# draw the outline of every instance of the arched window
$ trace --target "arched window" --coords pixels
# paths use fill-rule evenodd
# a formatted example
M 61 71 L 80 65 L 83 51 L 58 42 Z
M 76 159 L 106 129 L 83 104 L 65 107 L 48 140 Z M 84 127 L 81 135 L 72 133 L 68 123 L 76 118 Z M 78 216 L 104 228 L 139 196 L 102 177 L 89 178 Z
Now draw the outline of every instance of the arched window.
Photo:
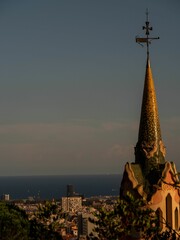
M 168 194 L 166 198 L 166 222 L 168 226 L 172 227 L 172 198 L 170 194 Z
M 159 226 L 162 230 L 163 226 L 163 213 L 161 209 L 159 207 L 156 211 L 156 213 L 158 217 L 159 222 Z
M 178 230 L 178 210 L 176 206 L 174 217 L 175 215 L 175 230 Z

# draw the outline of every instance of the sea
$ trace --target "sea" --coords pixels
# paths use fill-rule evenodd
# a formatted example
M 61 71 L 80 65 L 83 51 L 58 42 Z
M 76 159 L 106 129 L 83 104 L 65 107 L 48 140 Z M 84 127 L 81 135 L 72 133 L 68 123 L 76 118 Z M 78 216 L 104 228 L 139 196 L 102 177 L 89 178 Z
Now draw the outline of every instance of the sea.
M 70 175 L 48 176 L 11 176 L 7 177 L 3 176 L 0 176 L 0 197 L 4 194 L 9 194 L 11 200 L 26 199 L 32 199 L 51 200 L 53 199 L 58 200 L 62 197 L 67 195 L 67 185 L 73 185 L 75 192 L 78 194 L 84 195 L 86 198 L 94 196 L 119 196 L 119 189 L 122 177 L 122 175 L 118 174 L 105 174 L 103 175 Z

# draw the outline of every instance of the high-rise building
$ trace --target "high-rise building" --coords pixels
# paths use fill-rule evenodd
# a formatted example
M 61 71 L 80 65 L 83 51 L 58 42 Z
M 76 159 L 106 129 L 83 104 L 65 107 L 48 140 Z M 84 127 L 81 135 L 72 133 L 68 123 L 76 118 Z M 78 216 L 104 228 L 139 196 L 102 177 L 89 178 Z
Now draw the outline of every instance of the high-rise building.
M 135 162 L 131 163 L 126 163 L 120 189 L 120 193 L 121 197 L 125 196 L 129 191 L 136 198 L 143 198 L 151 208 L 159 214 L 160 221 L 160 225 L 164 230 L 167 224 L 175 230 L 178 230 L 180 226 L 180 192 L 176 185 L 179 181 L 177 171 L 174 163 L 165 160 L 165 156 L 166 150 L 162 140 L 160 127 L 160 123 L 158 115 L 158 111 L 155 88 L 150 64 L 149 49 L 149 42 L 157 38 L 149 38 L 149 31 L 153 29 L 149 26 L 148 15 L 147 16 L 146 26 L 142 28 L 146 30 L 146 38 L 137 38 L 136 41 L 147 45 L 147 59 L 145 75 L 143 98 L 142 99 L 141 115 L 140 119 L 138 139 L 135 149 Z
M 3 194 L 1 197 L 2 200 L 5 201 L 9 201 L 10 199 L 10 195 L 8 194 Z
M 69 197 L 73 197 L 75 195 L 74 186 L 69 184 L 68 186 L 67 184 L 67 196 Z
M 82 206 L 82 197 L 76 196 L 72 197 L 62 197 L 62 210 L 65 212 L 76 212 L 80 210 L 81 210 Z
M 94 217 L 94 215 L 89 213 L 79 213 L 78 216 L 78 236 L 79 238 L 83 238 L 83 236 L 86 240 L 86 237 L 90 237 L 91 235 L 95 236 L 98 235 L 94 232 L 95 224 L 89 221 L 90 217 L 92 220 Z

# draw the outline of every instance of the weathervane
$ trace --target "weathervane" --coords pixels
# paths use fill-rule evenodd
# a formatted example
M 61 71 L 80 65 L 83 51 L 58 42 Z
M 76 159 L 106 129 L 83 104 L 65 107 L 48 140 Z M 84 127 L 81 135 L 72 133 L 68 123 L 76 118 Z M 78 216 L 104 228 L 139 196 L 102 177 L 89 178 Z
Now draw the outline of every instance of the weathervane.
M 154 37 L 150 38 L 149 35 L 151 30 L 152 32 L 153 28 L 149 26 L 151 25 L 150 24 L 148 18 L 149 13 L 147 8 L 146 13 L 146 20 L 145 24 L 147 24 L 141 28 L 146 31 L 145 33 L 146 37 L 144 38 L 136 37 L 136 42 L 140 44 L 142 47 L 144 42 L 145 43 L 147 47 L 147 56 L 149 59 L 149 44 L 151 44 L 151 41 L 157 39 L 159 39 L 159 37 Z

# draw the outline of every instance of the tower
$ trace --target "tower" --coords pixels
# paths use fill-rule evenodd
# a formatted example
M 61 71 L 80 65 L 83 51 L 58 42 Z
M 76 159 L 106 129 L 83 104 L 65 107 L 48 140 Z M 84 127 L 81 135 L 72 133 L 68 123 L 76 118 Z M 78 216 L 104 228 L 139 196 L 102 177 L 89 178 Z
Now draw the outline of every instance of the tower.
M 129 192 L 136 198 L 143 198 L 151 208 L 159 214 L 160 218 L 160 226 L 164 229 L 167 225 L 162 224 L 162 220 L 175 230 L 178 230 L 180 225 L 179 213 L 180 209 L 179 205 L 180 201 L 179 181 L 175 165 L 174 163 L 165 160 L 165 148 L 162 140 L 160 126 L 156 96 L 152 72 L 150 64 L 149 45 L 151 41 L 158 38 L 153 38 L 149 37 L 150 31 L 152 30 L 148 18 L 148 11 L 144 29 L 147 37 L 141 38 L 136 38 L 136 42 L 146 45 L 147 51 L 147 55 L 145 75 L 143 96 L 142 100 L 141 113 L 139 127 L 138 141 L 135 147 L 135 162 L 131 163 L 127 163 L 126 162 L 120 189 L 120 193 L 121 197 L 125 196 Z
M 74 186 L 69 184 L 68 186 L 67 184 L 67 197 L 73 197 L 75 195 Z

